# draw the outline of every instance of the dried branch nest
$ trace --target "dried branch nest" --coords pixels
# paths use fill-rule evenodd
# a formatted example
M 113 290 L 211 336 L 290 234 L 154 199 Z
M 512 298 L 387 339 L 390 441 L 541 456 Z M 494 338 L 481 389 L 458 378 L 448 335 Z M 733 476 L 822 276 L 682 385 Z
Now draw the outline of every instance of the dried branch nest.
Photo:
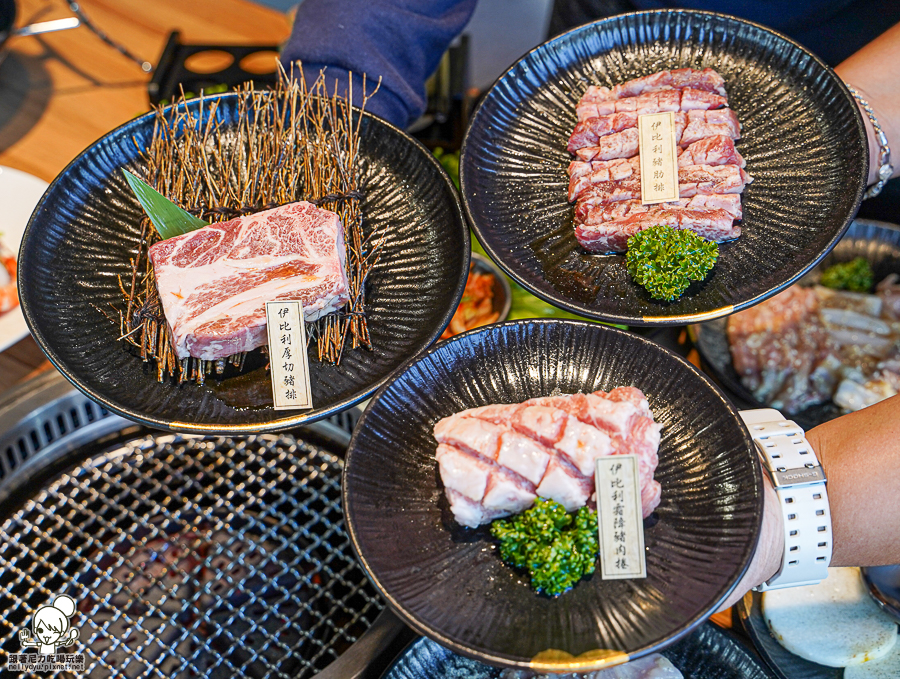
M 216 114 L 219 98 L 202 100 L 194 111 L 180 100 L 170 107 L 157 109 L 152 140 L 148 149 L 141 149 L 146 169 L 137 173 L 155 189 L 196 216 L 213 223 L 304 199 L 338 214 L 343 223 L 350 301 L 341 309 L 308 326 L 310 341 L 316 342 L 319 360 L 339 364 L 345 349 L 371 348 L 365 313 L 365 284 L 369 271 L 377 264 L 383 239 L 374 234 L 365 235 L 360 202 L 363 195 L 357 159 L 362 115 L 351 108 L 352 88 L 347 98 L 328 94 L 323 74 L 309 86 L 300 74 L 296 79 L 282 71 L 278 84 L 271 90 L 255 90 L 251 84 L 238 91 L 238 125 L 224 125 Z M 243 369 L 246 352 L 216 361 L 176 358 L 171 333 L 163 314 L 147 249 L 160 238 L 148 217 L 143 218 L 140 250 L 132 261 L 131 281 L 119 280 L 125 307 L 117 309 L 122 339 L 138 349 L 143 360 L 156 363 L 158 379 L 194 380 L 202 384 L 208 374 L 223 372 L 227 364 Z M 363 98 L 362 109 L 377 87 Z

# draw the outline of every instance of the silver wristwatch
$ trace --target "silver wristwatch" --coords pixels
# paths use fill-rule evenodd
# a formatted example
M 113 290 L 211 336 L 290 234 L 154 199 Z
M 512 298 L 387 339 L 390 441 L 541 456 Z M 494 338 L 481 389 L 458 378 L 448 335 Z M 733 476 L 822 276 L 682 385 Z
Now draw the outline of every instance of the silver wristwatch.
M 781 567 L 776 575 L 755 589 L 756 591 L 815 584 L 826 578 L 833 547 L 831 519 L 824 472 L 802 429 L 794 422 L 786 419 L 776 409 L 760 409 L 739 412 L 748 428 L 775 489 L 784 521 L 784 553 Z

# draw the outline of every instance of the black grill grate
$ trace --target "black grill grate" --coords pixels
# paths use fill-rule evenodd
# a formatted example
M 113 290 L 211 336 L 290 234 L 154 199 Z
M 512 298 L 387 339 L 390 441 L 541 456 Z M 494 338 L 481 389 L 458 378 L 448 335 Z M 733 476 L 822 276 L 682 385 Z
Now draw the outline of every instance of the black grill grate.
M 0 666 L 5 666 L 8 653 L 20 653 L 19 631 L 30 627 L 33 612 L 65 593 L 78 603 L 71 624 L 81 632 L 74 646 L 59 651 L 84 653 L 86 675 L 93 677 L 310 677 L 331 663 L 370 626 L 384 606 L 354 558 L 340 508 L 341 457 L 293 436 L 262 436 L 239 439 L 158 435 L 139 438 L 84 463 L 41 490 L 0 526 L 0 609 L 8 612 L 0 622 Z

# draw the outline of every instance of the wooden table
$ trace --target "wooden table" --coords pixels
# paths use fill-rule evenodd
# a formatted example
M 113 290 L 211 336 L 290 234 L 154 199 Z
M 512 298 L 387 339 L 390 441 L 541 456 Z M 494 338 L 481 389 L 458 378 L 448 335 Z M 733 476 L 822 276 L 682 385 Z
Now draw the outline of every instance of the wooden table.
M 7 42 L 8 54 L 0 66 L 0 164 L 22 170 L 51 182 L 79 152 L 114 128 L 149 109 L 146 85 L 151 78 L 140 66 L 100 40 L 94 33 L 83 26 L 71 30 L 29 37 L 13 37 Z M 200 44 L 280 44 L 289 37 L 291 17 L 244 0 L 83 0 L 80 7 L 100 30 L 141 58 L 155 65 L 171 30 L 180 30 L 182 42 Z M 0 393 L 37 370 L 50 368 L 30 336 L 0 355 Z M 73 16 L 63 0 L 19 0 L 18 25 Z

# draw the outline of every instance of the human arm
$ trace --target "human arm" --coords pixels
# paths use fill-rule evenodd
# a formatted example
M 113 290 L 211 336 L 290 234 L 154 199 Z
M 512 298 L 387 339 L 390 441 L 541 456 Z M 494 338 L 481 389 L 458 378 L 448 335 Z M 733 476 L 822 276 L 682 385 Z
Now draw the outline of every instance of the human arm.
M 871 106 L 887 137 L 892 153 L 893 177 L 900 175 L 900 23 L 888 30 L 837 66 L 835 70 L 844 81 L 858 90 Z M 867 131 L 870 160 L 868 185 L 876 182 L 876 174 L 880 166 L 879 155 L 880 146 L 868 116 L 862 112 Z
M 832 519 L 833 541 L 832 566 L 873 566 L 900 563 L 900 433 L 900 394 L 860 411 L 843 416 L 812 429 L 807 436 L 825 471 Z
M 831 566 L 874 566 L 900 563 L 900 471 L 900 394 L 867 408 L 832 420 L 809 431 L 806 435 L 823 468 L 826 478 L 832 525 L 833 552 Z M 780 568 L 784 544 L 781 513 L 778 507 L 778 500 L 766 476 L 766 495 L 762 530 L 756 552 L 747 573 L 720 609 L 728 608 L 739 600 L 747 591 L 772 577 Z
M 366 74 L 367 89 L 370 93 L 381 77 L 380 91 L 367 103 L 367 110 L 404 129 L 423 112 L 426 104 L 424 85 L 452 41 L 463 29 L 475 8 L 476 0 L 305 0 L 298 8 L 291 36 L 280 57 L 287 70 L 294 61 L 301 60 L 307 83 L 314 82 L 324 67 L 329 90 L 346 94 L 352 71 L 354 104 L 360 104 L 362 93 L 362 74 Z

